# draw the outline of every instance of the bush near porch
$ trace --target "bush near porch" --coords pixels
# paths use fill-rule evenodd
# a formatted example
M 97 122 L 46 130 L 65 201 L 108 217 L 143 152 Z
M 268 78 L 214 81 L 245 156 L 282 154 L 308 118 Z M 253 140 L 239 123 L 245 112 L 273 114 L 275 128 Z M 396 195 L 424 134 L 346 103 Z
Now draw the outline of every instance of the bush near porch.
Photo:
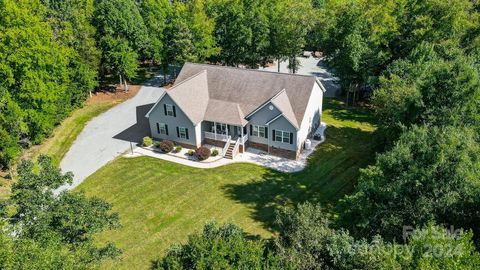
M 104 262 L 102 269 L 147 269 L 152 261 L 162 256 L 170 245 L 186 241 L 187 235 L 201 230 L 206 223 L 214 219 L 220 222 L 230 222 L 239 226 L 250 234 L 267 238 L 272 236 L 276 231 L 273 221 L 275 210 L 307 200 L 321 202 L 328 210 L 345 194 L 351 192 L 359 174 L 359 168 L 365 167 L 373 161 L 375 144 L 371 112 L 365 109 L 345 109 L 341 101 L 326 98 L 322 121 L 327 122 L 326 140 L 312 155 L 309 160 L 309 166 L 302 172 L 290 174 L 277 172 L 260 166 L 249 164 L 235 164 L 212 169 L 197 169 L 157 159 L 145 157 L 133 158 L 120 158 L 110 163 L 91 176 L 76 189 L 100 197 L 113 204 L 115 211 L 119 212 L 122 228 L 117 230 L 101 234 L 98 239 L 112 241 L 123 250 L 122 260 Z

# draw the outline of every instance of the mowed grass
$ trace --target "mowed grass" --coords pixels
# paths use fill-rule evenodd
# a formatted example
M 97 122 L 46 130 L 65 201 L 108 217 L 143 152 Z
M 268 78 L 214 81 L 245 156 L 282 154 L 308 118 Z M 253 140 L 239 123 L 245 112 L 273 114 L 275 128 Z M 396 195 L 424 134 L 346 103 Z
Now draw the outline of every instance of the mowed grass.
M 133 96 L 140 87 L 136 85 L 130 87 L 135 91 L 129 91 L 132 93 L 97 93 L 86 101 L 83 107 L 76 109 L 56 127 L 50 137 L 46 139 L 39 145 L 35 145 L 28 149 L 26 149 L 19 159 L 37 159 L 40 154 L 45 154 L 52 157 L 57 166 L 68 151 L 75 140 L 89 121 L 93 118 Z M 15 179 L 15 175 L 13 180 L 8 178 L 8 172 L 0 172 L 0 198 L 7 198 L 10 194 L 11 187 Z M 11 169 L 14 173 L 15 168 Z
M 111 108 L 120 102 L 104 102 L 93 104 L 89 104 L 76 110 L 57 127 L 55 129 L 51 137 L 47 139 L 40 145 L 36 145 L 29 149 L 22 155 L 21 159 L 36 159 L 41 154 L 45 154 L 51 156 L 56 164 L 58 165 L 73 143 L 76 138 L 83 129 L 89 120 Z M 0 198 L 5 198 L 9 196 L 11 186 L 14 181 L 0 177 Z
M 297 204 L 308 200 L 321 203 L 329 209 L 340 198 L 352 191 L 358 177 L 359 169 L 371 163 L 374 156 L 375 142 L 373 133 L 375 129 L 370 111 L 363 109 L 345 109 L 341 101 L 326 99 L 322 121 L 327 122 L 327 139 L 310 158 L 308 167 L 302 172 L 290 174 L 282 173 L 252 164 L 235 164 L 212 169 L 197 169 L 148 157 L 128 158 L 119 158 L 104 167 L 91 176 L 76 189 L 90 196 L 98 196 L 113 204 L 114 210 L 119 213 L 122 227 L 116 230 L 102 233 L 98 237 L 99 242 L 111 241 L 124 251 L 120 259 L 106 261 L 101 267 L 105 269 L 143 269 L 148 268 L 152 260 L 161 257 L 172 244 L 185 242 L 188 234 L 200 231 L 205 223 L 211 220 L 222 222 L 232 222 L 242 227 L 246 232 L 266 238 L 271 237 L 277 232 L 273 222 L 275 211 L 281 207 Z
M 76 110 L 55 129 L 51 137 L 46 140 L 40 145 L 32 147 L 27 153 L 27 157 L 36 159 L 41 154 L 45 154 L 51 156 L 56 164 L 58 165 L 68 151 L 75 140 L 88 122 L 88 121 L 118 104 L 118 102 L 104 102 L 100 103 L 88 105 Z

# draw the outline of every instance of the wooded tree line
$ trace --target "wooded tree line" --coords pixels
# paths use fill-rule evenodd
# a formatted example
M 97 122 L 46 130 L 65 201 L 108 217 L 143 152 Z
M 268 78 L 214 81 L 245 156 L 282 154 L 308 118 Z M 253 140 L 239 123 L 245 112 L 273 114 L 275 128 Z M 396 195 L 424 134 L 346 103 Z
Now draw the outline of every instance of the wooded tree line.
M 127 89 L 129 80 L 135 78 L 140 63 L 147 62 L 161 66 L 166 74 L 177 71 L 174 66 L 180 67 L 185 61 L 206 62 L 235 66 L 242 65 L 253 68 L 273 59 L 292 59 L 305 47 L 307 31 L 311 28 L 312 4 L 309 0 L 193 0 L 189 1 L 143 0 L 0 0 L 0 7 L 0 97 L 0 166 L 5 169 L 11 166 L 23 147 L 39 143 L 52 132 L 53 128 L 75 108 L 81 105 L 91 91 L 103 83 L 117 81 Z
M 50 158 L 46 156 L 40 156 L 36 164 L 30 161 L 22 161 L 17 168 L 18 174 L 18 180 L 13 184 L 10 199 L 0 201 L 0 269 L 90 269 L 106 258 L 114 258 L 122 252 L 111 243 L 97 243 L 93 238 L 95 234 L 107 230 L 116 228 L 120 225 L 118 214 L 111 212 L 111 205 L 98 198 L 90 198 L 79 192 L 63 192 L 55 195 L 55 190 L 73 180 L 73 175 L 69 173 L 64 174 L 55 166 Z
M 278 213 L 276 222 L 279 236 L 268 242 L 241 237 L 228 225 L 213 228 L 208 224 L 201 234 L 193 235 L 186 244 L 174 247 L 165 257 L 155 262 L 152 269 L 187 269 L 194 266 L 231 265 L 242 268 L 246 265 L 265 269 L 478 269 L 480 265 L 479 243 L 480 199 L 480 5 L 478 1 L 461 0 L 455 1 L 430 0 L 426 1 L 322 0 L 313 2 L 316 9 L 307 46 L 322 51 L 329 65 L 333 68 L 345 91 L 355 92 L 369 90 L 377 120 L 379 144 L 383 146 L 374 164 L 362 170 L 354 193 L 346 196 L 331 210 L 307 203 Z M 458 230 L 449 235 L 445 229 Z M 242 252 L 248 246 L 252 252 Z M 409 228 L 414 228 L 415 232 L 408 233 Z M 217 230 L 223 233 L 210 233 Z
M 208 224 L 201 234 L 192 235 L 184 245 L 174 246 L 166 256 L 153 263 L 155 269 L 227 268 L 318 269 L 479 269 L 480 175 L 480 78 L 480 3 L 472 0 L 383 1 L 367 0 L 263 1 L 250 0 L 200 1 L 129 1 L 125 0 L 75 1 L 2 1 L 0 6 L 0 76 L 2 84 L 0 127 L 2 161 L 15 156 L 20 139 L 41 140 L 77 101 L 81 102 L 102 77 L 113 76 L 128 80 L 132 78 L 140 60 L 152 60 L 166 68 L 187 61 L 210 61 L 221 64 L 255 66 L 271 59 L 290 59 L 305 46 L 322 51 L 347 91 L 372 90 L 372 102 L 376 111 L 379 141 L 384 147 L 373 165 L 363 169 L 354 193 L 343 198 L 332 210 L 306 203 L 277 213 L 276 228 L 280 234 L 271 241 L 249 238 L 237 226 Z M 108 214 L 109 206 L 102 203 L 80 203 L 84 210 L 73 214 L 65 211 L 74 199 L 66 196 L 61 204 L 44 195 L 46 188 L 32 170 L 29 162 L 20 166 L 20 184 L 14 188 L 12 206 L 19 212 L 8 226 L 24 226 L 25 237 L 16 242 L 6 235 L 2 236 L 7 266 L 15 265 L 26 252 L 29 243 L 36 247 L 38 262 L 66 262 L 77 265 L 91 264 L 117 252 L 113 247 L 97 250 L 80 240 L 90 243 L 92 233 L 116 226 L 116 217 Z M 404 238 L 404 225 L 417 229 L 410 237 Z M 453 235 L 444 234 L 444 226 L 462 230 Z M 80 224 L 73 222 L 72 215 L 85 217 Z M 44 173 L 41 178 L 49 179 L 58 174 Z M 89 220 L 91 210 L 98 219 Z M 45 235 L 55 235 L 53 243 Z M 41 202 L 38 209 L 31 201 Z M 85 256 L 75 257 L 76 251 Z

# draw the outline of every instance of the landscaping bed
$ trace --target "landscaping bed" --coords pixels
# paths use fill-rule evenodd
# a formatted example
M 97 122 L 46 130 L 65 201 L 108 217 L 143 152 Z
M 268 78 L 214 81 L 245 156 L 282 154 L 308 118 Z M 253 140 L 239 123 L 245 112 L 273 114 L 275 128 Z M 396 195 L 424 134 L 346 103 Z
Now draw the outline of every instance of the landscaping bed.
M 158 153 L 160 153 L 184 159 L 198 162 L 207 163 L 217 161 L 223 158 L 221 154 L 222 149 L 214 146 L 209 145 L 205 145 L 197 149 L 187 148 L 177 145 L 173 142 L 169 141 L 154 141 L 149 137 L 144 137 L 141 148 Z M 208 152 L 208 154 L 203 153 L 207 157 L 201 157 L 199 151 L 200 150 L 204 150 L 204 152 Z
M 86 179 L 76 190 L 85 192 L 90 196 L 97 196 L 111 203 L 120 216 L 121 228 L 100 234 L 98 239 L 102 241 L 112 241 L 124 251 L 120 260 L 108 260 L 102 265 L 102 269 L 148 269 L 152 260 L 161 257 L 171 244 L 185 241 L 188 234 L 200 231 L 205 223 L 214 219 L 220 222 L 232 222 L 243 228 L 247 233 L 265 238 L 270 237 L 276 233 L 276 228 L 273 222 L 275 211 L 281 207 L 294 204 L 308 200 L 320 203 L 327 211 L 332 208 L 339 199 L 352 191 L 359 174 L 359 169 L 368 166 L 373 160 L 375 147 L 373 118 L 370 111 L 358 108 L 346 109 L 341 101 L 326 98 L 322 120 L 327 123 L 326 139 L 309 158 L 308 165 L 303 171 L 296 173 L 283 173 L 257 165 L 240 163 L 209 169 L 199 169 L 150 157 L 120 158 L 110 163 Z

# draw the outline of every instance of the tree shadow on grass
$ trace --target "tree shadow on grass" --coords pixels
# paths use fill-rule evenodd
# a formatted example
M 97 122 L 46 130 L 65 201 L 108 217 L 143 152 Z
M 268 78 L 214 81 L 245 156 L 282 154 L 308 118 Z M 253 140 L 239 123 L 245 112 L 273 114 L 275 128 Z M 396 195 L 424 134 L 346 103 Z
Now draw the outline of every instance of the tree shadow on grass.
M 344 102 L 337 98 L 325 98 L 324 103 L 323 110 L 331 110 L 330 114 L 331 114 L 333 118 L 343 121 L 351 121 L 368 123 L 373 124 L 376 122 L 374 116 L 369 108 L 361 107 L 352 107 L 346 108 Z
M 327 210 L 331 210 L 335 203 L 346 194 L 351 193 L 359 175 L 359 169 L 365 167 L 373 161 L 375 148 L 372 132 L 350 127 L 328 127 L 327 132 L 327 140 L 317 147 L 316 151 L 309 157 L 308 165 L 303 171 L 296 173 L 284 173 L 267 169 L 263 175 L 261 180 L 242 184 L 228 184 L 223 187 L 225 193 L 231 199 L 244 204 L 253 205 L 254 210 L 251 217 L 263 223 L 264 228 L 274 232 L 278 230 L 274 225 L 275 212 L 282 207 L 294 205 L 308 201 L 322 204 Z

